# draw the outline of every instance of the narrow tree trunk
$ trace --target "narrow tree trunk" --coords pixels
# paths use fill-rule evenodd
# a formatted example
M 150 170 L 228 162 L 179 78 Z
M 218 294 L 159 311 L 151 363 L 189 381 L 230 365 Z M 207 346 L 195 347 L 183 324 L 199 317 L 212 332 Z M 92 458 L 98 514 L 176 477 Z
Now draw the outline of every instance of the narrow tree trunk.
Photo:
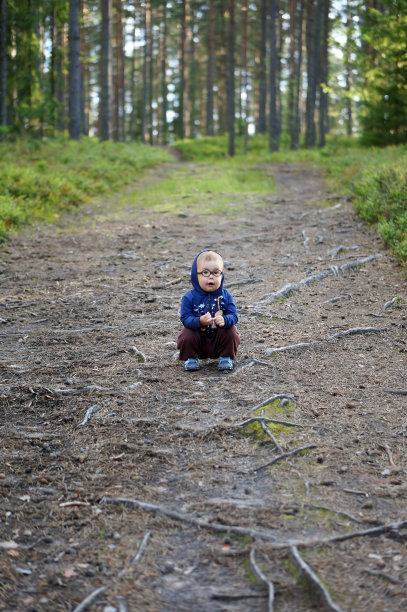
M 100 137 L 101 141 L 110 139 L 111 135 L 111 98 L 112 76 L 111 37 L 111 26 L 112 0 L 102 0 L 102 16 L 101 39 L 101 80 L 100 103 L 100 119 L 99 123 L 100 129 Z
M 135 140 L 136 109 L 136 87 L 135 83 L 136 75 L 136 36 L 138 24 L 137 23 L 137 11 L 139 3 L 138 0 L 135 0 L 134 5 L 134 22 L 132 34 L 132 54 L 131 58 L 130 81 L 130 93 L 131 109 L 129 121 L 129 132 L 130 140 Z
M 301 84 L 303 56 L 303 32 L 304 10 L 304 6 L 305 0 L 300 0 L 300 6 L 298 20 L 297 36 L 298 40 L 298 52 L 296 76 L 296 83 L 294 105 L 294 120 L 295 130 L 293 135 L 292 146 L 293 149 L 297 149 L 299 145 L 301 129 L 300 112 L 300 104 Z
M 328 130 L 328 94 L 326 89 L 328 80 L 329 69 L 328 58 L 328 42 L 330 26 L 329 20 L 330 0 L 323 0 L 322 13 L 322 29 L 321 52 L 320 82 L 319 91 L 319 146 L 324 147 L 326 143 L 326 134 Z
M 7 43 L 6 39 L 7 27 L 7 7 L 6 0 L 1 0 L 0 11 L 0 126 L 6 129 L 7 123 Z M 5 132 L 2 131 L 0 135 L 2 141 L 5 139 Z
M 270 17 L 271 21 L 270 42 L 270 85 L 269 124 L 269 148 L 270 152 L 277 151 L 279 147 L 279 133 L 280 131 L 278 118 L 277 101 L 278 92 L 277 90 L 278 68 L 277 32 L 278 18 L 278 0 L 270 0 Z
M 207 73 L 207 86 L 206 109 L 206 133 L 209 137 L 214 135 L 214 119 L 213 115 L 214 111 L 214 91 L 213 93 L 215 74 L 215 11 L 214 0 L 209 0 L 208 17 L 208 50 Z
M 180 124 L 179 135 L 181 139 L 188 138 L 189 136 L 189 123 L 190 111 L 188 103 L 189 78 L 188 53 L 188 31 L 189 9 L 189 0 L 182 0 L 182 6 L 181 29 L 180 54 L 180 94 L 179 117 Z
M 56 89 L 57 111 L 56 126 L 58 131 L 63 132 L 66 128 L 66 123 L 67 115 L 66 110 L 67 106 L 66 91 L 66 78 L 65 74 L 66 54 L 66 31 L 63 24 L 57 24 L 56 43 Z
M 148 123 L 149 144 L 153 146 L 154 138 L 154 112 L 153 108 L 154 90 L 154 71 L 153 56 L 154 52 L 153 29 L 153 23 L 152 2 L 148 2 L 147 7 L 148 45 L 148 79 L 147 77 L 148 85 L 147 95 Z
M 148 74 L 148 54 L 149 50 L 148 37 L 148 19 L 147 2 L 144 8 L 144 52 L 143 57 L 142 80 L 142 92 L 141 115 L 141 142 L 146 143 L 147 113 L 148 84 L 147 82 Z
M 161 70 L 161 95 L 162 99 L 161 114 L 161 140 L 162 144 L 166 145 L 168 140 L 167 131 L 167 94 L 168 96 L 167 87 L 167 37 L 168 33 L 167 18 L 167 0 L 164 0 L 163 9 L 163 20 L 162 43 Z
M 87 45 L 87 40 L 85 34 L 85 29 L 87 25 L 87 15 L 86 0 L 81 0 L 81 17 L 82 27 L 80 30 L 80 37 L 81 57 L 84 58 L 81 64 L 81 95 L 83 103 L 82 104 L 82 132 L 85 136 L 89 134 L 90 118 L 90 76 L 89 63 L 87 59 L 89 56 L 89 51 Z
M 227 0 L 219 0 L 218 9 L 219 13 L 218 17 L 219 31 L 216 38 L 219 43 L 218 51 L 216 60 L 217 64 L 216 72 L 218 76 L 217 81 L 218 90 L 216 96 L 217 113 L 219 118 L 219 132 L 224 135 L 227 131 L 227 98 L 228 76 L 228 69 L 227 34 L 227 24 L 225 16 L 227 12 Z
M 227 88 L 227 117 L 228 139 L 228 155 L 232 157 L 235 153 L 235 73 L 234 75 L 235 67 L 235 0 L 229 0 L 229 21 L 228 44 L 228 65 Z
M 316 142 L 315 113 L 316 95 L 319 78 L 321 42 L 321 30 L 322 0 L 307 0 L 307 30 L 306 34 L 307 44 L 307 89 L 306 112 L 306 127 L 305 144 L 307 148 L 315 146 Z
M 267 87 L 266 57 L 267 51 L 267 46 L 266 42 L 267 36 L 268 0 L 261 0 L 261 10 L 260 14 L 261 24 L 261 32 L 259 77 L 259 92 L 258 115 L 257 133 L 265 134 L 267 129 L 266 122 Z
M 80 45 L 79 22 L 79 0 L 70 0 L 69 21 L 69 134 L 72 139 L 79 140 L 81 136 L 82 114 L 81 87 Z
M 116 0 L 116 63 L 115 86 L 116 92 L 115 96 L 116 108 L 116 140 L 123 141 L 125 140 L 125 117 L 124 98 L 125 94 L 124 89 L 124 55 L 123 32 L 123 14 L 122 0 Z
M 347 0 L 346 25 L 346 40 L 344 54 L 345 52 L 345 77 L 346 81 L 345 85 L 346 97 L 346 123 L 348 136 L 351 136 L 353 131 L 353 117 L 352 100 L 350 94 L 352 86 L 352 66 L 351 59 L 352 37 L 353 32 L 352 19 L 352 9 L 350 0 Z
M 242 55 L 241 59 L 242 67 L 242 79 L 241 90 L 242 108 L 243 130 L 243 152 L 245 156 L 248 151 L 248 81 L 247 58 L 248 34 L 248 13 L 249 7 L 248 0 L 243 0 L 241 12 L 242 45 Z

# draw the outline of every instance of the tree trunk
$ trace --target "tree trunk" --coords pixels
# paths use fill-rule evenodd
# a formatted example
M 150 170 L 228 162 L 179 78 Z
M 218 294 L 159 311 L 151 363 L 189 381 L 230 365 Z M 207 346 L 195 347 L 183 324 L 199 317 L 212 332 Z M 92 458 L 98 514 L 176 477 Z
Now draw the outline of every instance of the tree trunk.
M 229 20 L 228 43 L 228 63 L 227 86 L 227 118 L 228 140 L 228 155 L 232 157 L 235 153 L 235 77 L 234 73 L 235 69 L 235 0 L 229 0 Z
M 115 92 L 114 96 L 115 108 L 115 119 L 114 140 L 119 141 L 124 141 L 125 137 L 125 123 L 124 100 L 124 52 L 123 39 L 122 0 L 116 0 L 115 6 L 116 10 L 116 32 L 115 63 L 115 76 L 114 80 L 115 84 Z
M 270 17 L 271 21 L 270 40 L 270 83 L 269 122 L 269 148 L 270 152 L 277 151 L 279 147 L 279 133 L 280 131 L 278 118 L 277 101 L 278 92 L 277 90 L 278 68 L 277 32 L 278 18 L 278 0 L 270 0 Z
M 0 126 L 6 129 L 7 123 L 7 43 L 6 39 L 7 27 L 7 9 L 6 0 L 1 0 L 0 11 Z M 2 141 L 5 139 L 5 132 L 2 131 L 0 135 Z
M 259 78 L 259 93 L 258 116 L 257 133 L 265 134 L 267 129 L 266 120 L 267 88 L 266 58 L 267 50 L 267 46 L 266 42 L 267 36 L 267 26 L 268 4 L 267 0 L 261 0 L 261 32 Z
M 163 20 L 162 43 L 161 68 L 161 95 L 162 99 L 161 116 L 161 141 L 163 145 L 166 145 L 168 140 L 167 131 L 167 94 L 168 96 L 167 87 L 167 36 L 168 32 L 167 19 L 167 0 L 164 0 L 163 7 Z
M 138 27 L 137 20 L 137 11 L 139 3 L 138 0 L 135 0 L 134 5 L 134 22 L 132 34 L 132 54 L 131 58 L 130 79 L 130 97 L 131 109 L 129 121 L 129 132 L 130 140 L 135 140 L 136 109 L 136 88 L 135 84 L 136 74 L 136 44 L 137 42 L 136 35 Z
M 319 93 L 319 146 L 324 147 L 326 143 L 326 134 L 328 131 L 328 94 L 326 89 L 328 81 L 329 70 L 328 55 L 328 42 L 330 27 L 329 13 L 330 7 L 330 0 L 323 0 L 322 13 L 322 29 L 321 52 L 320 82 Z
M 217 112 L 219 119 L 219 132 L 224 135 L 227 131 L 227 99 L 228 67 L 227 69 L 228 58 L 226 46 L 227 46 L 227 25 L 225 15 L 227 12 L 227 0 L 219 0 L 218 10 L 219 12 L 219 17 L 218 21 L 219 25 L 219 31 L 216 38 L 219 43 L 217 57 L 217 63 L 216 72 L 218 76 L 217 81 L 218 91 L 217 89 L 216 100 Z
M 79 21 L 79 0 L 70 0 L 69 9 L 69 134 L 72 139 L 79 140 L 81 136 L 82 118 L 81 83 L 80 46 Z
M 142 85 L 142 93 L 141 116 L 141 142 L 146 143 L 147 112 L 148 84 L 147 82 L 148 74 L 148 54 L 149 50 L 148 37 L 149 36 L 148 31 L 148 16 L 149 12 L 147 8 L 147 3 L 145 3 L 144 18 L 144 52 L 143 56 Z
M 182 3 L 181 30 L 180 53 L 180 94 L 179 117 L 180 124 L 179 135 L 181 139 L 188 138 L 189 136 L 189 127 L 190 111 L 188 103 L 189 77 L 188 52 L 189 6 L 189 0 L 183 0 Z
M 247 61 L 248 31 L 248 13 L 249 7 L 248 0 L 243 0 L 241 12 L 242 46 L 241 68 L 242 72 L 241 94 L 242 104 L 243 134 L 243 152 L 245 156 L 248 151 L 248 84 Z
M 350 93 L 351 91 L 353 78 L 352 77 L 352 69 L 351 54 L 352 44 L 353 26 L 351 1 L 347 0 L 346 25 L 346 40 L 344 52 L 345 68 L 345 80 L 346 102 L 346 123 L 348 136 L 351 136 L 353 132 L 353 116 L 352 101 Z
M 322 3 L 323 0 L 307 0 L 307 27 L 306 31 L 307 51 L 307 88 L 306 111 L 306 127 L 305 142 L 306 148 L 315 146 L 316 142 L 315 113 L 317 86 L 318 86 L 320 65 L 321 47 Z
M 207 73 L 207 86 L 206 109 L 206 135 L 210 136 L 214 136 L 214 119 L 213 115 L 214 111 L 214 91 L 213 93 L 215 74 L 215 13 L 214 0 L 209 0 L 208 17 L 208 50 Z
M 148 79 L 147 77 L 148 85 L 147 95 L 148 123 L 149 144 L 153 146 L 154 138 L 154 112 L 153 108 L 154 88 L 154 73 L 153 54 L 154 50 L 153 37 L 153 23 L 152 2 L 147 2 L 147 15 L 148 37 Z
M 111 26 L 112 0 L 102 0 L 101 4 L 102 10 L 101 43 L 101 80 L 100 103 L 100 117 L 99 121 L 100 137 L 102 141 L 110 139 L 111 135 L 111 96 L 112 78 L 111 39 Z

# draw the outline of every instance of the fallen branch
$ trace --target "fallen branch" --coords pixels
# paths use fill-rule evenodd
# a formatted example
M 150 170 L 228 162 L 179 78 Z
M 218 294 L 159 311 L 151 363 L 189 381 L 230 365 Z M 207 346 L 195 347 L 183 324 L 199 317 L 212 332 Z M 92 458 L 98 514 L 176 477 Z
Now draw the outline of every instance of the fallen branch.
M 338 267 L 339 266 L 333 266 L 320 272 L 301 279 L 298 283 L 290 283 L 286 285 L 281 289 L 274 293 L 264 295 L 259 301 L 252 305 L 252 307 L 256 307 L 273 303 L 279 299 L 285 299 L 295 292 L 300 290 L 303 285 L 306 286 L 315 282 L 322 280 L 331 275 L 337 276 L 349 270 L 357 268 L 364 264 L 373 260 L 378 256 L 374 255 L 347 262 Z
M 261 403 L 255 406 L 254 408 L 250 409 L 249 414 L 273 402 L 277 399 L 284 400 L 290 400 L 295 401 L 296 397 L 296 396 L 292 395 L 278 394 L 274 394 L 269 398 L 265 400 Z
M 268 590 L 268 608 L 269 612 L 273 612 L 274 602 L 274 586 L 272 582 L 268 580 L 259 567 L 256 562 L 255 557 L 255 548 L 253 547 L 250 553 L 249 559 L 250 561 L 250 566 L 252 571 L 259 580 L 267 586 Z
M 381 571 L 380 570 L 364 569 L 363 572 L 371 575 L 380 577 L 392 583 L 393 584 L 404 584 L 403 581 L 398 578 L 394 576 Z
M 245 279 L 238 281 L 231 282 L 227 284 L 227 288 L 233 287 L 250 284 L 256 283 L 260 283 L 264 282 L 264 279 L 257 278 L 253 278 L 251 279 Z
M 105 591 L 105 590 L 109 587 L 105 586 L 99 588 L 95 590 L 80 603 L 73 611 L 74 612 L 81 612 L 85 610 L 90 603 L 101 593 Z
M 255 472 L 262 469 L 269 467 L 282 460 L 291 456 L 293 456 L 305 450 L 316 448 L 316 445 L 308 445 L 306 446 L 300 447 L 279 455 L 269 462 L 265 464 L 259 466 L 249 471 L 251 472 Z
M 149 539 L 151 535 L 150 531 L 145 534 L 145 535 L 140 545 L 137 553 L 133 560 L 131 562 L 130 566 L 125 568 L 119 572 L 118 577 L 119 578 L 120 578 L 127 573 L 132 566 L 136 565 L 141 558 L 142 555 L 148 543 Z
M 384 392 L 393 394 L 402 395 L 407 395 L 407 390 L 397 390 L 385 389 Z
M 100 503 L 131 507 L 135 507 L 150 513 L 163 515 L 172 520 L 191 525 L 218 533 L 232 533 L 246 537 L 261 539 L 268 542 L 272 542 L 273 549 L 285 549 L 294 546 L 306 547 L 311 546 L 323 545 L 355 538 L 381 535 L 391 531 L 396 531 L 407 526 L 407 520 L 398 522 L 391 523 L 362 531 L 336 535 L 323 538 L 295 539 L 282 540 L 275 534 L 270 531 L 264 531 L 254 528 L 245 528 L 238 525 L 231 525 L 213 522 L 203 518 L 199 518 L 135 499 L 127 498 L 118 498 L 102 497 Z
M 342 609 L 333 602 L 329 593 L 313 570 L 302 558 L 296 546 L 290 547 L 290 552 L 292 556 L 295 563 L 300 570 L 313 587 L 315 587 L 322 598 L 325 604 L 329 610 L 336 612 L 343 612 Z
M 277 353 L 286 351 L 303 349 L 327 343 L 333 340 L 348 336 L 355 335 L 386 332 L 392 329 L 387 327 L 382 328 L 366 327 L 359 327 L 357 328 L 351 328 L 336 333 L 326 339 L 300 343 L 274 348 L 267 348 L 264 353 L 267 357 Z
M 388 301 L 383 305 L 383 310 L 385 310 L 392 306 L 393 304 L 397 302 L 398 296 L 395 296 L 395 297 Z
M 259 422 L 262 429 L 266 436 L 270 438 L 276 447 L 282 453 L 284 449 L 282 448 L 273 434 L 267 426 L 264 420 L 262 418 Z

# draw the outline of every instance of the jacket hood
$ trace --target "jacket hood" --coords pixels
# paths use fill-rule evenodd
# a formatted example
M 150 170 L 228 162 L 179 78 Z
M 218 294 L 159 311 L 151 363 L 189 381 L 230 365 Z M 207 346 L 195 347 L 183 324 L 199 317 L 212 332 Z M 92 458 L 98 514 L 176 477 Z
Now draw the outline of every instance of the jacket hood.
M 192 265 L 191 272 L 191 282 L 195 291 L 196 291 L 201 295 L 209 295 L 201 288 L 199 284 L 197 272 L 197 260 L 200 254 L 204 252 L 211 251 L 215 252 L 221 257 L 217 252 L 212 249 L 204 249 L 196 255 Z M 210 293 L 210 295 L 217 296 L 222 294 L 224 279 L 224 273 L 223 271 L 220 287 L 216 290 Z

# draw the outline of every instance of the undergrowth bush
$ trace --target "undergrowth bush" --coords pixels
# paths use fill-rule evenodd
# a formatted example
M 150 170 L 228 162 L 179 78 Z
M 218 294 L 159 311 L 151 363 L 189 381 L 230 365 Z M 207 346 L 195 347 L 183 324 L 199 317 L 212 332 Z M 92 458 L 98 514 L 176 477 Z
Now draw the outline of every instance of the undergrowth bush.
M 100 142 L 96 139 L 84 138 L 79 142 L 61 138 L 47 141 L 26 139 L 13 143 L 0 143 L 0 240 L 15 228 L 24 224 L 41 220 L 52 221 L 61 213 L 77 207 L 96 195 L 119 189 L 135 180 L 143 168 L 154 166 L 169 160 L 169 154 L 164 150 L 136 143 L 126 143 Z

